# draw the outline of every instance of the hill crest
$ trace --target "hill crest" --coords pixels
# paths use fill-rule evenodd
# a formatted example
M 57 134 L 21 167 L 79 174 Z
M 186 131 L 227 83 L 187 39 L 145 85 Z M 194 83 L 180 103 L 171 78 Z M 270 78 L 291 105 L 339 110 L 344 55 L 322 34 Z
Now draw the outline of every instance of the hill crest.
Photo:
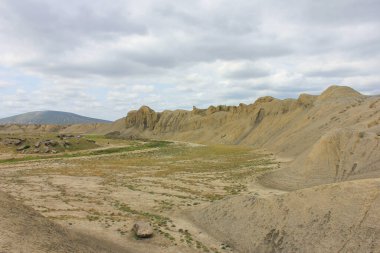
M 27 125 L 32 124 L 41 124 L 62 125 L 80 124 L 93 123 L 110 123 L 110 121 L 99 119 L 87 117 L 72 113 L 59 111 L 33 111 L 35 112 L 30 112 L 0 119 L 0 124 L 23 124 Z

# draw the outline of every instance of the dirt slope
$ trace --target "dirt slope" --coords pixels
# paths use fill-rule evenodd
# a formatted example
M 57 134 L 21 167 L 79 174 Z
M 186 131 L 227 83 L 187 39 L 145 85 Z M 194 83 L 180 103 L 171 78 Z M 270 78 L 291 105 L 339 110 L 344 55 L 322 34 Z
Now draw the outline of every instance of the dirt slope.
M 239 196 L 204 207 L 192 213 L 192 219 L 214 236 L 222 240 L 240 252 L 248 253 L 253 252 L 321 252 L 380 252 L 380 227 L 378 210 L 380 210 L 380 179 L 367 179 L 328 185 L 318 186 L 268 198 L 260 198 L 253 196 Z
M 127 251 L 111 243 L 105 242 L 98 238 L 94 238 L 81 234 L 70 231 L 50 221 L 32 209 L 21 204 L 5 193 L 0 192 L 0 252 L 9 253 L 45 253 L 49 252 L 56 253 L 65 253 L 78 252 L 89 253 L 91 252 L 96 253 L 127 252 Z
M 288 190 L 298 189 L 322 184 L 329 183 L 368 178 L 380 178 L 380 135 L 369 131 L 363 131 L 359 129 L 344 128 L 329 132 L 324 135 L 309 149 L 296 158 L 294 161 L 287 165 L 283 165 L 282 169 L 264 175 L 261 179 L 261 183 L 269 187 L 273 187 Z

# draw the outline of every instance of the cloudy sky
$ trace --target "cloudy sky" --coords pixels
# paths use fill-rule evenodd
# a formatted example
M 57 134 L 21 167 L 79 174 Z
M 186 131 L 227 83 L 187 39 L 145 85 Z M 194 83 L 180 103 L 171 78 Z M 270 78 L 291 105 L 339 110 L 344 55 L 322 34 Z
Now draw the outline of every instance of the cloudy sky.
M 212 104 L 225 104 L 252 103 L 258 96 L 269 95 L 281 98 L 296 97 L 302 92 L 317 94 L 333 83 L 348 85 L 366 94 L 380 94 L 380 0 L 284 0 L 202 0 L 184 1 L 162 0 L 79 0 L 0 0 L 0 117 L 36 110 L 61 110 L 112 120 L 122 117 L 130 110 L 145 104 L 157 110 L 198 107 L 206 107 Z

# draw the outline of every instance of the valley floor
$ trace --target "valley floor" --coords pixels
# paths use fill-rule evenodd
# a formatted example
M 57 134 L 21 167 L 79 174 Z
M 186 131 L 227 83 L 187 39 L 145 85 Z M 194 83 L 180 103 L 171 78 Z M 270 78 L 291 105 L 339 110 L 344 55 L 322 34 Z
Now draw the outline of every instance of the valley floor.
M 216 240 L 189 220 L 186 215 L 193 210 L 215 201 L 237 195 L 259 196 L 263 197 L 283 194 L 283 191 L 267 189 L 257 184 L 257 177 L 268 171 L 279 167 L 279 163 L 271 155 L 249 147 L 220 145 L 207 146 L 176 142 L 114 140 L 100 137 L 93 137 L 103 147 L 96 149 L 60 154 L 48 157 L 22 156 L 12 160 L 0 160 L 0 190 L 8 193 L 45 216 L 71 230 L 77 231 L 110 241 L 117 244 L 129 252 L 236 252 L 227 242 Z M 136 239 L 131 230 L 133 223 L 138 220 L 150 221 L 155 228 L 154 238 L 142 240 Z

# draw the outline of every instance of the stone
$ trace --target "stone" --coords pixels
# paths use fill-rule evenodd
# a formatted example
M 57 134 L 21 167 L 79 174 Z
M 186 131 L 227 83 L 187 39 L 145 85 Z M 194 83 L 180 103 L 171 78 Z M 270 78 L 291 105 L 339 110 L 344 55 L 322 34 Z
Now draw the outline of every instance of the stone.
M 25 150 L 30 148 L 30 146 L 29 145 L 26 145 L 22 146 L 18 148 L 17 147 L 17 151 L 25 151 Z
M 45 153 L 49 153 L 51 151 L 49 147 L 44 147 L 43 153 L 44 152 Z
M 74 138 L 74 135 L 73 135 L 60 134 L 56 136 L 62 140 L 72 138 Z
M 150 223 L 149 222 L 139 221 L 135 223 L 132 230 L 134 231 L 135 235 L 139 238 L 149 238 L 153 236 L 153 229 Z
M 46 140 L 45 142 L 44 140 L 44 145 L 47 146 L 53 146 L 54 147 L 58 145 L 58 142 L 54 140 Z
M 8 145 L 16 145 L 16 146 L 21 144 L 23 141 L 22 139 L 12 138 L 8 138 L 10 139 L 6 139 L 2 142 L 5 144 Z

